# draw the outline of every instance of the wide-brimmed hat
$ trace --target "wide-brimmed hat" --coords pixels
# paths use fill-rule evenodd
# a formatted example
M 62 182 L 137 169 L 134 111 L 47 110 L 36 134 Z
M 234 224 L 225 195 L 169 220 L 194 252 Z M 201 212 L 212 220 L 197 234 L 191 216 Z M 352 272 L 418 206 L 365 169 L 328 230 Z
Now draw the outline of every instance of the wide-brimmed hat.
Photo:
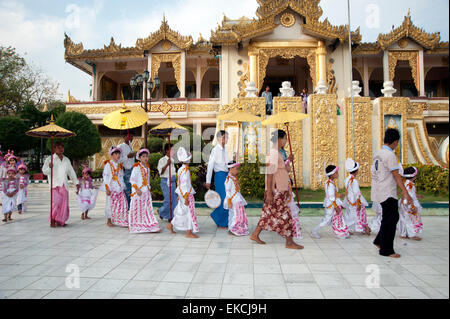
M 110 157 L 113 153 L 117 152 L 121 153 L 122 152 L 120 148 L 115 146 L 111 146 L 110 151 L 109 149 L 109 153 Z
M 355 162 L 353 159 L 349 158 L 348 157 L 345 163 L 345 169 L 350 173 L 354 172 L 358 170 L 360 166 L 358 162 Z
M 185 148 L 184 147 L 180 147 L 177 152 L 177 156 L 179 161 L 183 163 L 188 162 L 191 160 L 192 156 L 192 154 L 187 152 Z
M 221 203 L 221 199 L 220 195 L 216 192 L 212 190 L 208 190 L 205 194 L 204 201 L 205 199 L 205 202 L 210 209 L 215 209 L 219 207 Z

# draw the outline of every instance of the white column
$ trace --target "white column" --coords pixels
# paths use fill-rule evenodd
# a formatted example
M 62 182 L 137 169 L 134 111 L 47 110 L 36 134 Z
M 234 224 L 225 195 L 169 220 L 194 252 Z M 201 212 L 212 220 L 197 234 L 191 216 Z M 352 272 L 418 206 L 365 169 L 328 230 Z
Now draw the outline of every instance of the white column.
M 179 88 L 180 90 L 180 98 L 184 98 L 186 97 L 185 93 L 186 87 L 186 53 L 187 52 L 183 51 L 181 53 L 181 70 L 180 74 L 181 80 L 180 82 L 181 88 Z
M 257 86 L 258 85 L 257 72 L 257 57 L 255 54 L 251 54 L 249 58 L 250 66 L 250 82 L 254 82 Z
M 383 54 L 383 81 L 385 82 L 390 81 L 389 76 L 389 63 L 388 52 L 386 49 Z
M 202 85 L 202 80 L 201 75 L 202 77 L 201 70 L 201 60 L 202 59 L 198 58 L 196 68 L 197 68 L 196 75 L 196 97 L 197 99 L 201 99 L 201 95 L 202 93 L 201 89 Z
M 202 126 L 200 121 L 194 121 L 194 133 L 200 136 L 202 136 Z
M 222 48 L 222 56 L 220 66 L 221 66 L 220 70 L 221 84 L 220 88 L 221 94 L 221 104 L 227 104 L 230 102 L 229 99 L 229 72 L 228 67 L 229 69 L 229 48 L 225 46 L 223 47 Z
M 369 78 L 368 65 L 366 59 L 367 58 L 363 58 L 363 75 L 364 87 L 364 91 L 363 95 L 366 97 L 369 97 L 370 93 L 369 86 Z
M 418 53 L 418 57 L 419 61 L 418 60 L 419 74 L 419 96 L 424 97 L 425 97 L 426 93 L 425 88 L 425 79 L 424 60 L 424 53 L 422 48 Z

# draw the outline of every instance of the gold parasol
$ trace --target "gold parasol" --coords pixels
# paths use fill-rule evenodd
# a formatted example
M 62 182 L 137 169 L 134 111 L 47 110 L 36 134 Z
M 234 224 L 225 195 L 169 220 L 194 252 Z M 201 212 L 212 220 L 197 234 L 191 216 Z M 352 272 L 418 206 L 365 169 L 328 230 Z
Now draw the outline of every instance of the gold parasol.
M 150 130 L 150 134 L 168 136 L 169 154 L 169 160 L 171 160 L 171 150 L 170 137 L 172 133 L 175 133 L 188 131 L 187 129 L 179 125 L 170 119 L 170 115 L 168 114 L 172 108 L 169 103 L 169 106 L 163 111 L 164 115 L 168 115 L 168 118 L 163 122 L 157 126 Z M 171 165 L 169 165 L 169 190 L 170 196 L 169 194 L 170 206 L 170 216 L 169 223 L 172 219 L 172 213 L 173 209 L 172 204 L 172 183 L 171 179 L 172 179 Z
M 237 160 L 239 159 L 240 143 L 241 123 L 246 122 L 259 122 L 261 121 L 261 117 L 243 111 L 242 105 L 239 105 L 237 110 L 233 112 L 225 114 L 218 116 L 218 120 L 223 121 L 239 122 L 238 123 L 238 149 Z
M 137 107 L 132 108 L 126 107 L 125 103 L 123 99 L 123 92 L 122 94 L 122 100 L 123 104 L 120 109 L 112 112 L 105 116 L 103 120 L 103 124 L 107 127 L 112 129 L 121 130 L 126 130 L 135 128 L 141 126 L 147 122 L 149 118 L 147 113 L 141 108 Z
M 50 187 L 51 187 L 50 191 L 51 195 L 50 210 L 50 215 L 51 227 L 53 223 L 51 212 L 53 200 L 52 187 L 53 189 L 53 138 L 66 138 L 75 136 L 76 134 L 57 125 L 54 122 L 53 113 L 50 120 L 50 124 L 45 126 L 34 129 L 27 132 L 26 131 L 26 135 L 34 137 L 43 138 L 50 138 L 51 144 L 51 170 Z
M 293 154 L 290 136 L 289 127 L 289 123 L 294 122 L 300 121 L 308 118 L 308 115 L 302 113 L 294 112 L 287 111 L 287 105 L 283 103 L 281 111 L 260 123 L 264 126 L 279 124 L 284 124 L 286 127 L 289 145 L 291 155 Z M 296 197 L 298 205 L 300 206 L 298 190 L 296 177 L 294 161 L 292 161 L 293 174 L 296 192 Z

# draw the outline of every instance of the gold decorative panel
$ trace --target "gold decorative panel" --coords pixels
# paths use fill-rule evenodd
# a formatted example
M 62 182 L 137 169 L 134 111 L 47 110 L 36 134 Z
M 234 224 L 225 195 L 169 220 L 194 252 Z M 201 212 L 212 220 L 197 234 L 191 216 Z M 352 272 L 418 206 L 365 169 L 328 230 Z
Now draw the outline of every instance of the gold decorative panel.
M 352 107 L 351 98 L 345 98 L 346 142 L 346 158 L 352 158 L 356 161 L 359 162 L 360 166 L 358 177 L 361 186 L 366 187 L 371 186 L 371 177 L 370 166 L 372 162 L 372 106 L 370 97 L 354 97 L 354 140 L 353 137 L 353 128 Z M 355 144 L 355 156 L 353 157 L 353 144 Z
M 315 190 L 323 188 L 323 184 L 326 179 L 325 169 L 329 164 L 337 165 L 338 161 L 338 149 L 337 126 L 337 112 L 336 108 L 337 100 L 337 96 L 333 94 L 315 94 L 310 96 L 310 107 L 309 105 L 311 120 L 311 168 L 310 173 L 311 189 Z
M 399 97 L 387 98 L 383 97 L 384 98 L 380 98 L 379 116 L 380 126 L 380 133 L 379 142 L 380 148 L 384 143 L 384 134 L 387 128 L 389 128 L 385 126 L 385 115 L 397 115 L 401 116 L 401 127 L 395 127 L 400 131 L 401 137 L 402 163 L 405 164 L 407 163 L 407 128 L 408 106 L 410 102 L 409 98 Z M 399 158 L 400 147 L 396 149 L 396 154 Z
M 296 47 L 288 48 L 263 48 L 249 47 L 249 55 L 257 55 L 257 72 L 258 72 L 256 85 L 260 90 L 264 82 L 266 76 L 267 66 L 270 58 L 280 57 L 284 59 L 292 59 L 298 56 L 306 59 L 310 69 L 310 74 L 314 87 L 317 85 L 316 80 L 316 48 L 300 48 L 302 47 L 294 48 Z
M 419 64 L 418 59 L 419 56 L 418 51 L 389 51 L 388 55 L 389 73 L 389 81 L 393 81 L 395 75 L 395 71 L 398 61 L 408 61 L 411 68 L 412 77 L 413 77 L 415 85 L 418 91 L 420 90 L 419 71 Z
M 109 150 L 111 146 L 116 146 L 122 143 L 124 138 L 120 137 L 108 137 L 106 138 L 101 138 L 102 149 L 99 153 L 95 154 L 95 169 L 99 169 L 103 168 L 103 166 L 104 162 L 110 158 L 109 155 Z M 134 152 L 138 151 L 141 148 L 144 141 L 143 138 L 138 137 L 134 137 L 132 142 L 131 145 Z
M 161 104 L 152 104 L 151 107 L 150 112 L 160 112 L 166 114 L 170 112 L 186 112 L 187 110 L 187 104 L 170 104 L 166 101 L 165 101 Z
M 158 72 L 161 64 L 163 62 L 171 62 L 175 72 L 175 77 L 178 89 L 181 91 L 181 54 L 179 53 L 168 53 L 166 54 L 152 54 L 152 64 L 151 68 L 152 78 L 153 79 L 158 76 Z
M 297 122 L 289 124 L 289 130 L 292 146 L 292 151 L 294 155 L 294 159 L 295 171 L 298 187 L 303 187 L 304 185 L 302 177 L 303 175 L 303 149 L 302 145 L 303 139 L 302 124 L 301 120 Z M 303 109 L 301 100 L 302 101 L 301 97 L 274 97 L 274 114 L 277 114 L 285 108 L 291 112 L 297 112 L 301 113 Z M 286 130 L 286 125 L 278 125 L 278 129 Z M 290 149 L 288 143 L 285 148 L 288 154 Z

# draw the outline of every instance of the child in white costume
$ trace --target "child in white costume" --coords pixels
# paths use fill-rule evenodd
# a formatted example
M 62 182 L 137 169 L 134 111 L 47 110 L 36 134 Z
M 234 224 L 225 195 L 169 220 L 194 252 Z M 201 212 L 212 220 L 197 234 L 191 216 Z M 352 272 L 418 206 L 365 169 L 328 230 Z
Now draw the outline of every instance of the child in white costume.
M 325 197 L 323 206 L 324 208 L 324 216 L 320 224 L 312 231 L 312 235 L 316 238 L 321 238 L 318 234 L 318 230 L 323 227 L 331 225 L 334 233 L 336 237 L 343 239 L 349 237 L 350 235 L 343 216 L 343 204 L 340 198 L 339 199 L 338 189 L 335 183 L 339 175 L 338 173 L 339 167 L 333 165 L 329 165 L 326 169 L 326 174 L 329 178 L 325 184 Z
M 191 238 L 199 238 L 196 234 L 199 230 L 195 208 L 195 201 L 194 197 L 195 191 L 192 186 L 191 178 L 188 164 L 193 156 L 182 147 L 180 147 L 177 152 L 178 159 L 183 165 L 178 171 L 178 180 L 176 192 L 178 196 L 178 204 L 174 211 L 173 220 L 165 227 L 173 233 L 175 233 L 174 229 L 181 231 L 186 231 L 186 237 Z
M 17 194 L 19 190 L 19 185 L 18 181 L 16 177 L 17 172 L 14 167 L 9 167 L 7 170 L 7 178 L 3 179 L 2 184 L 3 195 L 2 202 L 2 212 L 4 216 L 3 222 L 7 222 L 8 220 L 12 220 L 11 216 L 16 206 Z
M 19 184 L 19 190 L 17 196 L 17 203 L 18 213 L 21 214 L 21 213 L 26 211 L 27 209 L 27 189 L 29 182 L 29 178 L 27 172 L 27 166 L 24 164 L 20 164 L 18 168 L 19 170 L 19 176 L 18 180 Z
M 77 200 L 78 206 L 82 212 L 81 217 L 82 220 L 91 219 L 88 215 L 89 211 L 95 208 L 98 194 L 98 189 L 94 188 L 92 182 L 92 171 L 89 167 L 85 166 L 82 172 L 83 176 L 79 179 L 80 183 L 77 186 Z
M 345 180 L 346 197 L 344 201 L 344 206 L 346 210 L 344 217 L 346 224 L 349 228 L 349 230 L 370 235 L 370 229 L 367 222 L 366 208 L 368 204 L 366 200 L 361 193 L 358 180 L 356 178 L 360 166 L 360 164 L 349 158 L 346 161 L 345 166 L 347 171 L 350 174 Z
M 228 227 L 230 233 L 239 236 L 245 236 L 249 235 L 248 224 L 247 217 L 245 211 L 245 207 L 247 203 L 240 192 L 240 188 L 238 178 L 237 176 L 240 165 L 239 163 L 231 163 L 228 165 L 229 173 L 226 179 L 225 184 L 226 197 L 223 205 L 224 209 L 229 210 Z
M 111 147 L 109 153 L 111 157 L 111 160 L 106 161 L 103 172 L 103 179 L 102 190 L 106 192 L 106 201 L 105 214 L 108 220 L 107 225 L 111 227 L 115 225 L 123 227 L 128 227 L 128 207 L 124 190 L 125 186 L 124 181 L 124 173 L 122 163 L 119 163 L 120 153 L 121 155 L 121 149 L 117 147 Z
M 148 162 L 149 155 L 150 153 L 148 149 L 142 149 L 137 153 L 136 158 L 140 161 L 133 165 L 133 167 L 130 178 L 130 184 L 132 185 L 132 189 L 130 205 L 129 222 L 129 229 L 130 233 L 136 233 L 159 232 L 161 231 L 158 223 L 153 213 L 153 209 L 150 182 L 150 168 Z
M 408 205 L 402 202 L 400 204 L 400 219 L 398 225 L 398 231 L 400 232 L 400 236 L 405 239 L 411 239 L 419 241 L 422 239 L 418 235 L 422 233 L 423 228 L 422 217 L 421 219 L 422 206 L 418 200 L 416 192 L 416 188 L 414 182 L 417 177 L 418 171 L 416 167 L 409 167 L 404 170 L 402 176 L 407 179 L 404 184 L 406 188 L 414 203 L 412 205 Z

